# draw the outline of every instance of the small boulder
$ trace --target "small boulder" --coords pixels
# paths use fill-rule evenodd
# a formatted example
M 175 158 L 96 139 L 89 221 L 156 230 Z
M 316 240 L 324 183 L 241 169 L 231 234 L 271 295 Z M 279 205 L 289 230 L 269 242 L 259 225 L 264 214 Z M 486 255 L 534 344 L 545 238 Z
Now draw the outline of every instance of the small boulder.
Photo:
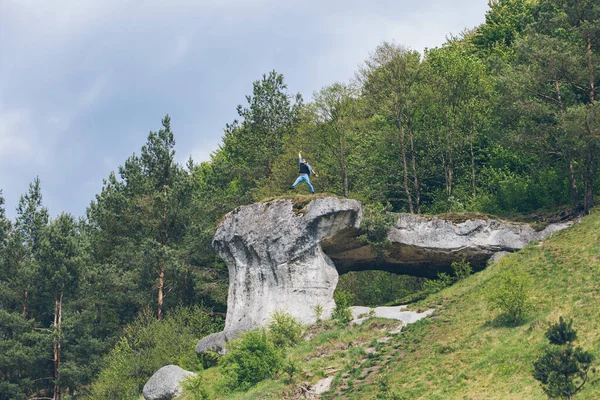
M 214 333 L 203 338 L 198 342 L 195 348 L 196 353 L 202 354 L 208 351 L 212 351 L 222 355 L 225 353 L 225 344 L 230 341 L 236 338 L 236 337 L 245 330 L 239 329 L 230 329 L 220 332 Z
M 175 365 L 168 365 L 161 368 L 148 380 L 143 389 L 143 395 L 146 400 L 169 400 L 181 395 L 182 393 L 182 382 L 190 377 L 195 376 L 195 373 L 185 370 Z

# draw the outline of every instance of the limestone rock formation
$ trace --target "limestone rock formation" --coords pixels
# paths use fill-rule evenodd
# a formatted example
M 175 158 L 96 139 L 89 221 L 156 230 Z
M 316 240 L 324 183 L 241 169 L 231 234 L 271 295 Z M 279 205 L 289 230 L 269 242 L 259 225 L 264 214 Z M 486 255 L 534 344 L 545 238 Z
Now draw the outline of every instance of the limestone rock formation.
M 230 282 L 225 330 L 234 329 L 250 329 L 256 326 L 265 326 L 273 312 L 279 310 L 287 311 L 304 323 L 314 322 L 314 307 L 320 304 L 323 308 L 323 317 L 328 317 L 334 308 L 333 293 L 338 281 L 338 273 L 335 266 L 323 251 L 319 243 L 347 230 L 357 231 L 362 215 L 362 204 L 355 200 L 328 197 L 314 200 L 307 204 L 295 204 L 290 200 L 280 200 L 243 206 L 226 215 L 216 231 L 213 245 L 228 265 Z
M 322 317 L 327 318 L 334 307 L 333 294 L 340 274 L 355 270 L 376 269 L 426 277 L 435 277 L 438 272 L 449 272 L 451 263 L 465 258 L 475 268 L 483 268 L 487 260 L 496 252 L 519 250 L 532 240 L 538 240 L 570 225 L 569 223 L 551 225 L 539 233 L 527 225 L 509 223 L 483 218 L 460 221 L 398 213 L 397 222 L 388 235 L 393 245 L 382 254 L 359 240 L 363 205 L 355 200 L 327 197 L 313 200 L 306 204 L 299 204 L 290 199 L 283 199 L 243 206 L 226 215 L 218 227 L 213 243 L 215 248 L 228 265 L 230 282 L 226 323 L 226 331 L 248 330 L 254 327 L 267 325 L 271 314 L 277 310 L 287 311 L 303 323 L 314 322 L 314 307 L 320 304 L 323 308 Z M 208 341 L 219 340 L 224 343 L 222 335 Z
M 149 400 L 169 400 L 181 395 L 182 393 L 182 382 L 192 376 L 197 375 L 194 373 L 183 369 L 175 365 L 168 365 L 159 369 L 144 385 L 143 392 L 144 399 Z
M 450 264 L 455 261 L 465 259 L 476 269 L 484 267 L 488 259 L 497 252 L 513 252 L 521 249 L 531 241 L 542 239 L 557 231 L 569 227 L 571 223 L 552 224 L 541 231 L 535 231 L 530 225 L 504 222 L 492 219 L 469 219 L 459 222 L 436 217 L 427 217 L 403 213 L 398 215 L 397 222 L 388 235 L 392 245 L 383 256 L 378 256 L 371 247 L 363 244 L 356 238 L 356 234 L 345 237 L 337 237 L 322 244 L 323 249 L 335 264 L 339 273 L 360 270 L 384 270 L 396 273 L 432 278 L 436 277 L 438 272 L 451 272 Z

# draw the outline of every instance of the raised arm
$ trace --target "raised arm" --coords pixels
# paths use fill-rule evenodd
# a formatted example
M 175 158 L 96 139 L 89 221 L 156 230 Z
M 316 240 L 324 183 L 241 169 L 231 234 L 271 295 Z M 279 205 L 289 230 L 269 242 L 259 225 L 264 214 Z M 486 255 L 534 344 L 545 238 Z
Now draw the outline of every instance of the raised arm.
M 302 160 L 301 152 L 299 152 L 298 157 L 298 163 L 301 164 Z

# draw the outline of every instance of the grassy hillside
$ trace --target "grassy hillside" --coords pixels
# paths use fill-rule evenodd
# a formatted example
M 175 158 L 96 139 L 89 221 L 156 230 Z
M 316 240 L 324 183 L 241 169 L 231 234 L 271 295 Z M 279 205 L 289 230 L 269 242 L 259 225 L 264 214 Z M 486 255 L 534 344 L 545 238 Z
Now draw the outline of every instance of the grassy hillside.
M 335 376 L 332 387 L 322 398 L 374 399 L 379 398 L 415 399 L 546 399 L 537 382 L 531 377 L 532 361 L 538 356 L 546 342 L 544 335 L 549 322 L 555 322 L 561 316 L 574 318 L 574 326 L 578 331 L 577 345 L 592 350 L 596 358 L 595 366 L 600 364 L 600 212 L 586 218 L 579 224 L 540 243 L 533 243 L 518 253 L 508 256 L 486 269 L 414 305 L 421 309 L 437 307 L 434 316 L 407 327 L 399 334 L 389 333 L 397 324 L 389 321 L 372 320 L 362 327 L 339 329 L 314 328 L 314 338 L 291 351 L 300 369 L 291 378 L 284 373 L 278 379 L 266 381 L 245 393 L 218 394 L 216 398 L 262 399 L 302 398 L 304 391 L 326 376 Z M 508 327 L 498 322 L 497 313 L 489 310 L 486 301 L 486 292 L 497 274 L 521 269 L 533 279 L 534 310 L 522 326 Z M 597 373 L 576 399 L 600 399 L 600 373 Z M 205 383 L 216 388 L 221 377 L 218 367 L 204 370 Z

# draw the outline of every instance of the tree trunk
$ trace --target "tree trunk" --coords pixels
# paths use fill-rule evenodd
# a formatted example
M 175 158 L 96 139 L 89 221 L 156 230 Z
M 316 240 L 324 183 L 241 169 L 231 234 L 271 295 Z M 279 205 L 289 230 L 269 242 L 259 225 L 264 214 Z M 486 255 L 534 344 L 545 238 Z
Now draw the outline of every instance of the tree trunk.
M 401 150 L 402 163 L 403 167 L 403 179 L 405 192 L 409 206 L 409 212 L 413 215 L 414 210 L 412 198 L 408 181 L 408 173 L 406 152 L 405 137 L 405 133 L 400 120 L 396 117 L 396 124 L 398 131 Z
M 54 391 L 53 400 L 60 400 L 61 392 L 59 379 L 60 379 L 61 346 L 62 312 L 63 292 L 61 288 L 60 296 L 55 300 L 54 325 L 53 350 L 54 378 Z
M 162 265 L 160 265 L 159 274 L 158 296 L 158 309 L 157 316 L 158 320 L 162 320 L 164 318 L 163 313 L 164 290 L 164 282 L 165 274 Z
M 475 198 L 476 194 L 476 175 L 475 166 L 474 147 L 472 141 L 470 144 L 471 162 L 472 188 L 472 194 Z
M 447 155 L 447 193 L 448 197 L 451 197 L 453 193 L 453 158 L 452 149 L 451 151 L 450 145 L 447 146 L 449 146 L 447 150 L 448 154 Z
M 584 213 L 589 214 L 591 209 L 594 205 L 594 199 L 593 192 L 595 180 L 595 160 L 597 156 L 594 144 L 590 144 L 586 156 L 586 160 L 584 182 Z
M 22 305 L 22 315 L 25 320 L 27 317 L 28 305 L 27 307 L 28 297 L 28 291 L 24 291 L 24 299 Z
M 570 150 L 568 148 L 567 153 L 567 157 L 569 172 L 569 178 L 571 189 L 571 200 L 573 208 L 576 212 L 580 207 L 577 181 L 574 168 L 573 161 Z M 555 66 L 554 79 L 554 83 L 561 115 L 561 121 L 562 119 L 562 115 L 564 112 L 564 106 L 561 93 L 560 84 L 556 71 L 556 67 Z M 565 134 L 563 128 L 563 135 Z
M 164 257 L 164 249 L 166 245 L 167 241 L 167 228 L 166 224 L 167 214 L 167 185 L 163 185 L 163 212 L 161 224 L 161 253 L 158 258 L 158 273 L 159 277 L 158 292 L 158 296 L 157 300 L 158 304 L 157 316 L 158 320 L 162 320 L 164 317 L 163 312 L 164 292 L 165 280 Z
M 343 194 L 345 198 L 348 198 L 348 174 L 346 161 L 345 148 L 345 136 L 346 135 L 342 134 L 344 127 L 342 127 L 342 132 L 340 132 L 339 138 L 340 144 L 339 142 L 340 148 L 340 166 L 342 171 L 343 185 Z
M 590 83 L 590 89 L 589 96 L 590 102 L 595 102 L 595 82 L 593 66 L 592 59 L 592 47 L 591 36 L 588 32 L 587 37 L 587 50 L 588 68 Z
M 573 162 L 573 160 L 570 154 L 568 154 L 569 179 L 570 180 L 571 192 L 572 206 L 575 211 L 579 210 L 580 206 L 578 188 Z
M 415 199 L 416 213 L 420 215 L 420 183 L 418 177 L 416 166 L 416 160 L 414 148 L 414 135 L 411 129 L 409 132 L 410 143 L 411 149 L 411 163 L 413 174 L 413 181 L 415 193 Z

